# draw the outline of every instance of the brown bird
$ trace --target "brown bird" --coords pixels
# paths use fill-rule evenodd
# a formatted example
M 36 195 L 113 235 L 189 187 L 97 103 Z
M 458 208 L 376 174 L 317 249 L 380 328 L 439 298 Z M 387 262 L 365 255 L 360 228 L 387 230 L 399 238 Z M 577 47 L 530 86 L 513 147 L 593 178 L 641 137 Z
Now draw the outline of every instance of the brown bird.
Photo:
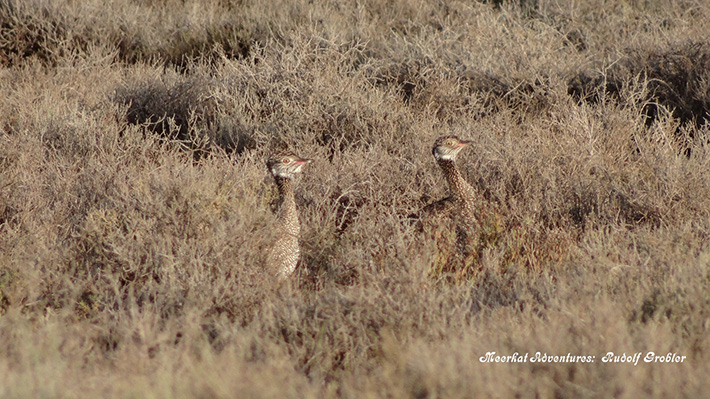
M 472 186 L 465 180 L 455 164 L 456 157 L 460 151 L 470 143 L 470 141 L 462 140 L 455 136 L 442 136 L 435 141 L 432 152 L 445 177 L 449 187 L 450 195 L 443 199 L 428 205 L 424 207 L 420 213 L 420 216 L 427 217 L 438 216 L 453 216 L 452 212 L 465 219 L 460 221 L 471 224 L 475 224 L 477 220 L 475 215 L 476 205 L 476 193 Z
M 293 181 L 296 175 L 300 173 L 303 166 L 312 161 L 297 156 L 291 153 L 277 153 L 268 159 L 267 166 L 277 185 L 279 194 L 279 204 L 277 214 L 275 242 L 268 255 L 267 264 L 276 271 L 278 277 L 281 281 L 291 275 L 296 268 L 300 254 L 299 240 L 300 226 L 295 200 Z
M 449 196 L 426 206 L 419 213 L 419 226 L 423 231 L 426 223 L 427 230 L 434 234 L 435 241 L 437 242 L 438 254 L 435 260 L 435 270 L 447 272 L 455 271 L 462 276 L 473 272 L 471 266 L 476 264 L 484 248 L 495 242 L 502 228 L 500 213 L 484 202 L 478 197 L 476 191 L 465 179 L 456 166 L 456 158 L 460 151 L 471 143 L 454 136 L 442 136 L 435 141 L 432 152 L 449 186 Z M 442 223 L 442 220 L 449 219 L 452 223 Z

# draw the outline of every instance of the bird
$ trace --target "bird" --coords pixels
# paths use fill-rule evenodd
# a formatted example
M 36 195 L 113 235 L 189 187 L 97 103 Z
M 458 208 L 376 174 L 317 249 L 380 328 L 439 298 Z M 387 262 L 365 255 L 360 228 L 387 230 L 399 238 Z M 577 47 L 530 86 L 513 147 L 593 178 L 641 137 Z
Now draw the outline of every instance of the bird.
M 424 207 L 420 213 L 421 217 L 431 217 L 452 216 L 452 213 L 457 213 L 457 216 L 463 217 L 465 222 L 476 223 L 476 193 L 473 187 L 466 181 L 461 173 L 456 166 L 455 162 L 457 156 L 461 150 L 471 143 L 471 141 L 459 139 L 457 136 L 451 135 L 439 137 L 434 143 L 432 153 L 443 173 L 449 187 L 450 195 L 445 198 L 428 205 Z
M 290 152 L 277 152 L 268 158 L 266 164 L 269 171 L 275 180 L 279 195 L 279 201 L 275 226 L 275 239 L 267 258 L 267 264 L 276 274 L 279 280 L 285 280 L 295 271 L 300 255 L 299 237 L 300 233 L 300 225 L 297 207 L 295 202 L 294 179 L 301 171 L 303 166 L 311 162 L 313 160 L 302 158 Z
M 467 182 L 455 164 L 459 153 L 472 142 L 453 135 L 446 135 L 436 139 L 432 148 L 432 153 L 444 176 L 449 188 L 449 196 L 423 207 L 417 216 L 419 229 L 424 230 L 425 225 L 431 230 L 437 243 L 438 253 L 435 263 L 435 271 L 454 271 L 465 274 L 470 272 L 470 266 L 477 262 L 485 247 L 495 242 L 502 229 L 500 213 L 489 204 L 484 203 L 479 197 L 476 190 Z

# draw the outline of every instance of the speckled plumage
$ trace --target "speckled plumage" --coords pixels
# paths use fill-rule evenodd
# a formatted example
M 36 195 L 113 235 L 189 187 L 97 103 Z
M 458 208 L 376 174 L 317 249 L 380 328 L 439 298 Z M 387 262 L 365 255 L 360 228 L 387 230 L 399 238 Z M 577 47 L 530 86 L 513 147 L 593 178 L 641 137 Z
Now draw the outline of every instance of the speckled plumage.
M 459 139 L 455 136 L 442 136 L 435 141 L 432 152 L 446 179 L 450 190 L 450 195 L 443 199 L 428 205 L 422 209 L 419 216 L 426 217 L 454 217 L 470 225 L 474 225 L 477 221 L 476 214 L 476 193 L 472 186 L 465 180 L 455 164 L 455 159 L 460 150 L 464 148 L 469 142 Z
M 455 163 L 457 154 L 469 143 L 454 136 L 442 136 L 435 141 L 432 152 L 443 173 L 449 187 L 450 196 L 428 205 L 419 214 L 419 227 L 425 232 L 432 235 L 436 243 L 437 251 L 433 261 L 433 272 L 455 272 L 457 276 L 464 276 L 475 272 L 475 265 L 486 247 L 495 241 L 502 225 L 499 213 L 477 195 L 476 191 L 464 178 Z
M 267 162 L 267 166 L 275 180 L 279 193 L 279 204 L 275 229 L 275 241 L 268 255 L 267 262 L 270 268 L 275 271 L 279 279 L 285 279 L 295 271 L 300 255 L 299 239 L 300 231 L 300 225 L 293 186 L 293 180 L 296 174 L 300 173 L 302 166 L 311 161 L 288 153 L 282 153 L 272 156 Z

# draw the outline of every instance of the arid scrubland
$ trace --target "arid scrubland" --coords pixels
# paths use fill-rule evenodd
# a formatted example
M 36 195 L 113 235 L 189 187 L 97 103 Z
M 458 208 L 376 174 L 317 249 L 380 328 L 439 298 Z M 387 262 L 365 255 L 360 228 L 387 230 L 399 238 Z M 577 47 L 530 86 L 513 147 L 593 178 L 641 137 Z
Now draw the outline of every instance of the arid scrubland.
M 0 398 L 116 397 L 471 398 L 702 397 L 710 386 L 710 327 L 710 4 L 704 1 L 385 1 L 142 1 L 0 0 Z M 411 226 L 408 216 L 448 192 L 430 151 L 435 137 L 452 133 L 474 142 L 459 155 L 458 165 L 485 201 L 501 211 L 506 228 L 478 247 L 479 260 L 467 274 L 436 268 L 447 247 Z M 270 152 L 285 147 L 313 160 L 296 185 L 301 219 L 301 266 L 292 280 L 280 286 L 265 265 L 265 253 L 271 244 L 275 187 L 263 163 Z M 486 363 L 478 360 L 488 352 L 529 354 L 527 363 Z M 595 356 L 593 362 L 531 362 L 535 354 Z M 645 363 L 643 357 L 649 352 L 687 356 L 682 363 Z M 602 362 L 606 352 L 644 355 L 638 364 Z

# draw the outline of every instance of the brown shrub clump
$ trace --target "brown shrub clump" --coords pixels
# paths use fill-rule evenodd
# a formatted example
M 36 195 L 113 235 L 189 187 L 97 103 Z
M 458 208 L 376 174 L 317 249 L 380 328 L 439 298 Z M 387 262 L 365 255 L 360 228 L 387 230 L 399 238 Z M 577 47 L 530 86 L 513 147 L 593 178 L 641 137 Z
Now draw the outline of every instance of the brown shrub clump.
M 701 397 L 709 368 L 710 154 L 707 150 L 709 7 L 701 2 L 570 2 L 252 1 L 35 1 L 0 1 L 0 258 L 0 397 L 72 396 L 297 397 Z M 485 208 L 496 209 L 501 216 L 471 239 L 463 265 L 453 261 L 459 238 L 451 225 L 420 232 L 407 217 L 448 192 L 430 150 L 435 138 L 452 133 L 473 143 L 456 161 Z M 265 252 L 272 244 L 276 192 L 264 164 L 267 154 L 282 147 L 315 160 L 297 184 L 296 200 L 301 220 L 301 261 L 294 278 L 281 285 L 267 270 Z M 682 363 L 604 363 L 608 352 L 686 356 Z M 529 355 L 526 362 L 482 362 L 488 352 Z M 590 357 L 592 362 L 530 362 L 537 355 Z

